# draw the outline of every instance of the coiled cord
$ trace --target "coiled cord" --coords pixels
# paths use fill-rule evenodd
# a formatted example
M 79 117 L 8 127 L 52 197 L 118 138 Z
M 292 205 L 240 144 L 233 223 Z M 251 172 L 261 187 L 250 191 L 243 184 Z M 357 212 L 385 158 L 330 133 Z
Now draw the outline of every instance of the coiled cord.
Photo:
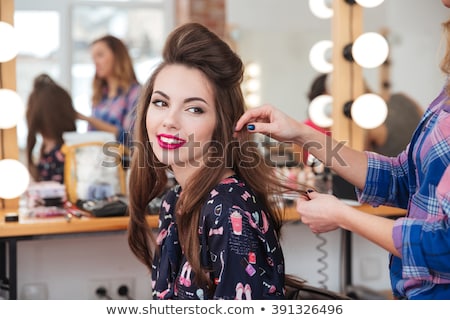
M 326 261 L 327 256 L 328 258 L 328 254 L 327 252 L 324 248 L 327 242 L 326 238 L 324 237 L 320 234 L 316 234 L 317 240 L 318 238 L 320 242 L 316 247 L 316 248 L 321 254 L 321 255 L 317 260 L 321 266 L 318 270 L 318 274 L 321 275 L 321 279 L 318 282 L 322 288 L 327 289 L 327 284 L 326 284 L 329 278 L 326 272 L 324 271 L 326 271 L 328 267 L 328 263 Z

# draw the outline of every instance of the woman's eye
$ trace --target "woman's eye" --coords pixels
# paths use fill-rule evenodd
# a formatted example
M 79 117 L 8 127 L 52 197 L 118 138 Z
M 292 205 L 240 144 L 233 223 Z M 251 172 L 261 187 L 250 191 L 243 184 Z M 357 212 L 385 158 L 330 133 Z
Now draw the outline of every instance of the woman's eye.
M 192 113 L 195 113 L 200 114 L 204 112 L 202 108 L 198 107 L 190 107 L 186 110 Z
M 158 107 L 162 107 L 167 105 L 164 101 L 155 99 L 155 100 L 152 101 L 152 104 Z

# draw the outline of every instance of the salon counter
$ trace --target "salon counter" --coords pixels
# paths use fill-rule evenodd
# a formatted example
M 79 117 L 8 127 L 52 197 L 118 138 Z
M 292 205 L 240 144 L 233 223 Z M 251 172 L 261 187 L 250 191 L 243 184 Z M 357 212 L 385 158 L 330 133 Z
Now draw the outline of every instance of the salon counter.
M 77 218 L 73 217 L 68 221 L 63 218 L 48 218 L 22 219 L 18 222 L 5 222 L 4 216 L 10 211 L 4 210 L 0 210 L 0 238 L 18 237 L 25 236 L 52 235 L 60 234 L 81 233 L 98 232 L 126 230 L 128 225 L 129 217 L 88 218 L 90 217 Z M 367 213 L 382 216 L 400 216 L 405 214 L 405 210 L 391 207 L 381 206 L 375 208 L 365 204 L 354 207 Z M 284 221 L 296 221 L 300 218 L 294 206 L 286 207 Z M 158 215 L 149 215 L 147 220 L 151 228 L 157 228 L 158 224 Z
M 72 217 L 69 221 L 62 217 L 54 218 L 48 218 L 22 219 L 18 222 L 5 222 L 4 216 L 6 215 L 8 211 L 0 210 L 0 238 L 27 236 L 50 235 L 62 234 L 79 233 L 100 232 L 126 230 L 129 222 L 129 217 L 119 217 L 97 218 L 84 217 L 80 218 Z M 152 215 L 147 218 L 150 228 L 156 228 L 158 224 L 158 215 Z

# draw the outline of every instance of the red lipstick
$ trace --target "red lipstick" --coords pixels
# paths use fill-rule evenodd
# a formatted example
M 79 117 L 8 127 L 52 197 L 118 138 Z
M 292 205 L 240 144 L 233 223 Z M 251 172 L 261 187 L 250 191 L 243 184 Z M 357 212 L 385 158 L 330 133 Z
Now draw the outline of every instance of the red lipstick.
M 180 138 L 172 135 L 164 134 L 158 134 L 157 136 L 158 140 L 158 143 L 161 148 L 170 150 L 177 149 L 184 145 L 186 142 L 186 140 Z

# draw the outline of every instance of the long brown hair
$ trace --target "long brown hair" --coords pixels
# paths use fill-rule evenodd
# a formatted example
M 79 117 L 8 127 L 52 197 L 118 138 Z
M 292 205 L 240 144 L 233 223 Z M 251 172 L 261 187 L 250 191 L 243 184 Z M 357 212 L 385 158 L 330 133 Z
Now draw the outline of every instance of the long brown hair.
M 269 214 L 275 230 L 279 235 L 282 223 L 282 213 L 278 205 L 270 199 L 287 189 L 276 176 L 273 168 L 266 164 L 249 134 L 244 134 L 237 139 L 233 137 L 233 127 L 245 110 L 245 104 L 240 85 L 242 81 L 244 68 L 241 60 L 224 41 L 205 27 L 196 23 L 188 23 L 174 30 L 168 37 L 163 52 L 163 61 L 151 76 L 142 95 L 138 107 L 135 131 L 135 139 L 129 184 L 130 192 L 129 205 L 130 221 L 128 239 L 132 252 L 151 270 L 154 251 L 158 252 L 155 241 L 145 218 L 148 213 L 148 203 L 162 193 L 166 185 L 166 167 L 156 159 L 148 138 L 146 124 L 146 115 L 156 78 L 161 70 L 167 65 L 180 64 L 199 70 L 210 80 L 214 90 L 217 122 L 212 136 L 211 146 L 205 156 L 205 165 L 187 182 L 177 203 L 176 216 L 180 241 L 184 253 L 196 276 L 195 281 L 200 285 L 211 285 L 210 280 L 200 264 L 200 250 L 198 230 L 200 211 L 208 194 L 220 181 L 227 168 L 231 168 L 254 192 Z M 218 164 L 217 159 L 223 160 Z
M 121 90 L 125 92 L 134 84 L 138 82 L 135 73 L 130 55 L 126 46 L 119 38 L 111 35 L 106 35 L 91 42 L 91 46 L 100 42 L 104 42 L 112 52 L 114 56 L 113 76 L 118 79 L 118 90 Z M 92 102 L 94 106 L 100 102 L 104 93 L 104 89 L 108 85 L 105 79 L 99 77 L 96 73 L 92 83 L 93 91 Z
M 70 94 L 50 77 L 46 74 L 41 74 L 35 78 L 34 82 L 33 89 L 28 98 L 27 107 L 26 118 L 28 130 L 26 151 L 28 166 L 30 173 L 35 180 L 38 180 L 37 168 L 33 156 L 33 150 L 36 144 L 38 133 L 43 137 L 55 140 L 59 144 L 63 144 L 63 133 L 69 131 L 76 131 L 76 120 L 77 116 Z M 40 155 L 42 156 L 43 152 L 43 148 L 41 148 Z

